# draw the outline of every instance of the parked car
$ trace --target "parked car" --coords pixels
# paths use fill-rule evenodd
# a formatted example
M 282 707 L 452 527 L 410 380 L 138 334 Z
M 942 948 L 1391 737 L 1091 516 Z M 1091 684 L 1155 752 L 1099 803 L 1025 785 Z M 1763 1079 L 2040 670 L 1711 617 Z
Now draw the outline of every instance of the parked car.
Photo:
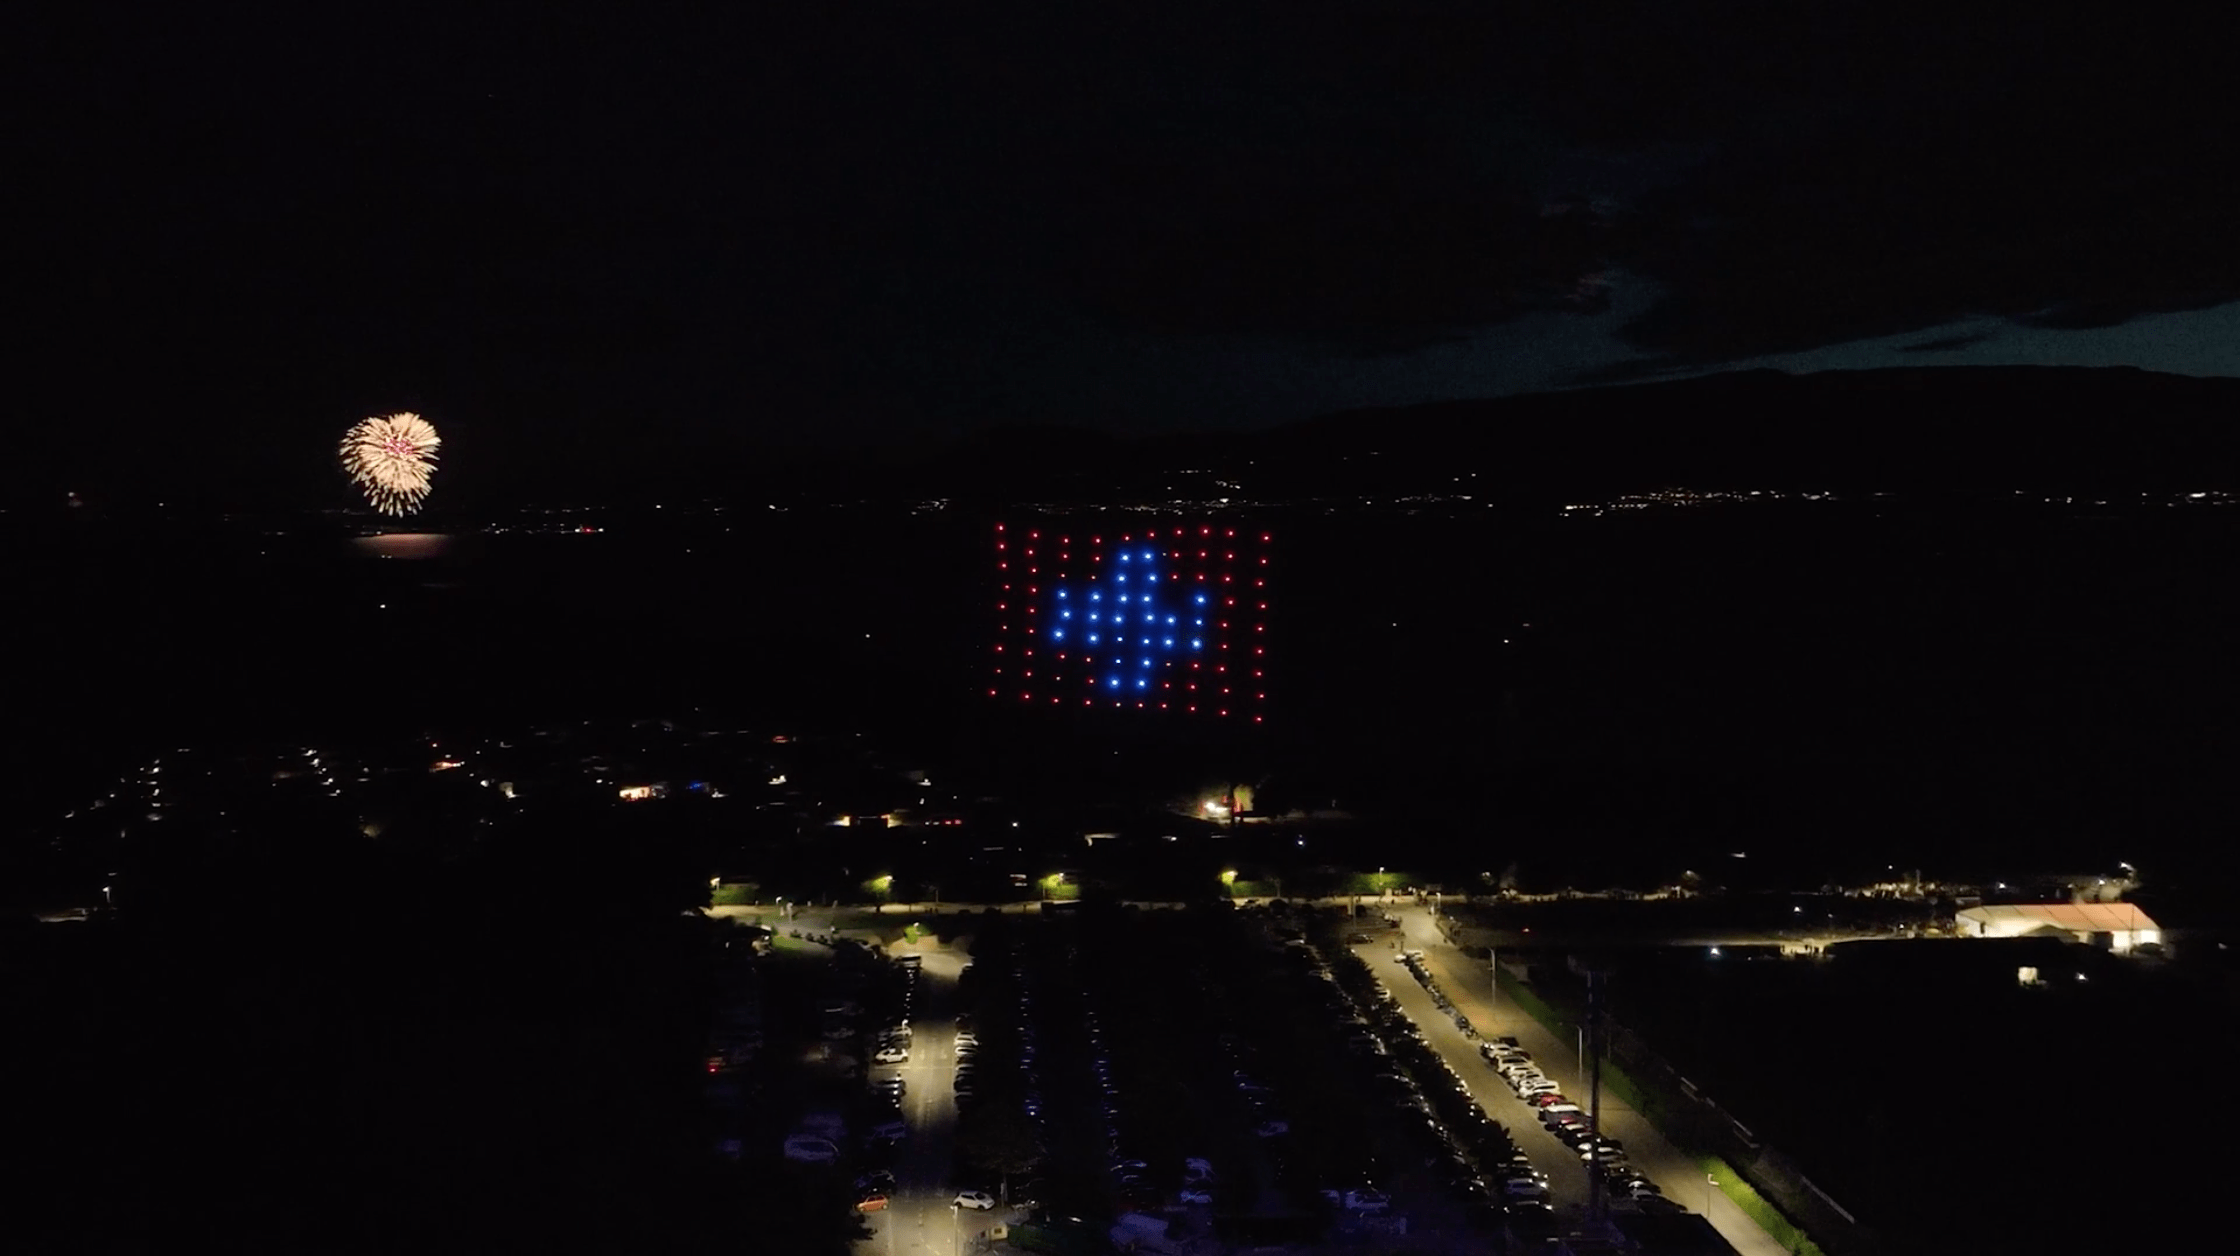
M 981 1211 L 992 1210 L 998 1206 L 994 1196 L 984 1191 L 967 1190 L 958 1192 L 952 1201 L 952 1206 L 962 1209 Z
M 1364 1188 L 1345 1192 L 1342 1198 L 1342 1206 L 1348 1210 L 1370 1214 L 1380 1214 L 1389 1211 L 1391 1203 L 1389 1195 L 1379 1190 Z
M 911 1057 L 909 1047 L 901 1045 L 887 1045 L 878 1050 L 873 1057 L 875 1063 L 886 1064 L 896 1064 L 907 1063 Z
M 830 1139 L 812 1135 L 796 1135 L 786 1138 L 783 1152 L 785 1159 L 808 1163 L 832 1163 L 838 1159 L 839 1149 Z

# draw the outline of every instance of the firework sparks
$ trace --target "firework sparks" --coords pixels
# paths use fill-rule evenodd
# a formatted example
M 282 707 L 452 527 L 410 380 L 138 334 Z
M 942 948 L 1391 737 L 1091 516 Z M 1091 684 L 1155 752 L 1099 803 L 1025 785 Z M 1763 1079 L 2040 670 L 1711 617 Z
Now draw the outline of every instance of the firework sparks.
M 417 509 L 430 490 L 430 481 L 441 440 L 432 425 L 417 415 L 409 412 L 365 419 L 350 429 L 340 445 L 344 469 L 366 494 L 370 503 L 378 510 L 400 516 Z

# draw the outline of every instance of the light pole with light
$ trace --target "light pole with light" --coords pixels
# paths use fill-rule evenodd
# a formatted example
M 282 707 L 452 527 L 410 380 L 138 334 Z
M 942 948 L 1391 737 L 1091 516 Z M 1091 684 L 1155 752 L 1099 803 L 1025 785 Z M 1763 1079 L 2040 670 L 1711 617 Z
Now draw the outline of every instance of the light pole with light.
M 1498 1001 L 1498 962 L 1497 949 L 1489 944 L 1489 985 L 1488 1024 L 1490 1029 L 1494 1023 Z
M 1706 1173 L 1706 1182 L 1704 1214 L 1707 1219 L 1710 1211 L 1713 1188 L 1717 1184 L 1713 1175 Z

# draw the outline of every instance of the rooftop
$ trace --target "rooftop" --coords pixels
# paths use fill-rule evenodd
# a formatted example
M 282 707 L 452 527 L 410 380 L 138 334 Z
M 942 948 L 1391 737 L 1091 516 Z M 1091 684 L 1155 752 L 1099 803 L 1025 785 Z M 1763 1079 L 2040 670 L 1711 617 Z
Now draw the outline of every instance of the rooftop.
M 2122 932 L 2159 929 L 2156 923 L 2134 903 L 2059 903 L 1979 906 L 1965 909 L 1957 914 L 1962 918 L 1990 924 L 2005 921 L 2031 921 L 2070 930 L 2093 932 Z

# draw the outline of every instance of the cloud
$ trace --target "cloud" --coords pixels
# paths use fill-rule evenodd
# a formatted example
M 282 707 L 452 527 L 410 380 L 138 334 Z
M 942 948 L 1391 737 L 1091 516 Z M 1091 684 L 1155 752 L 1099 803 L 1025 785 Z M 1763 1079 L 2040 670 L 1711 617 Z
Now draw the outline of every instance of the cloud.
M 2136 16 L 2112 24 L 2043 9 L 2024 22 L 1984 11 L 1919 26 L 1902 5 L 1869 10 L 1807 5 L 1827 21 L 1782 49 L 1739 34 L 1721 54 L 1751 63 L 1780 53 L 1795 70 L 1794 89 L 1759 100 L 1757 114 L 1727 123 L 1716 155 L 1679 182 L 1634 204 L 1618 254 L 1626 266 L 1661 285 L 1661 300 L 1623 332 L 1630 346 L 1684 364 L 1711 364 L 1920 331 L 1981 314 L 2043 327 L 2107 328 L 2146 313 L 2205 309 L 2240 297 L 2240 237 L 2232 231 L 2240 153 L 2221 139 L 2234 119 L 2234 101 L 2221 88 L 2215 29 L 2149 28 Z M 1725 92 L 1662 78 L 1680 118 L 1706 119 L 1705 99 Z

